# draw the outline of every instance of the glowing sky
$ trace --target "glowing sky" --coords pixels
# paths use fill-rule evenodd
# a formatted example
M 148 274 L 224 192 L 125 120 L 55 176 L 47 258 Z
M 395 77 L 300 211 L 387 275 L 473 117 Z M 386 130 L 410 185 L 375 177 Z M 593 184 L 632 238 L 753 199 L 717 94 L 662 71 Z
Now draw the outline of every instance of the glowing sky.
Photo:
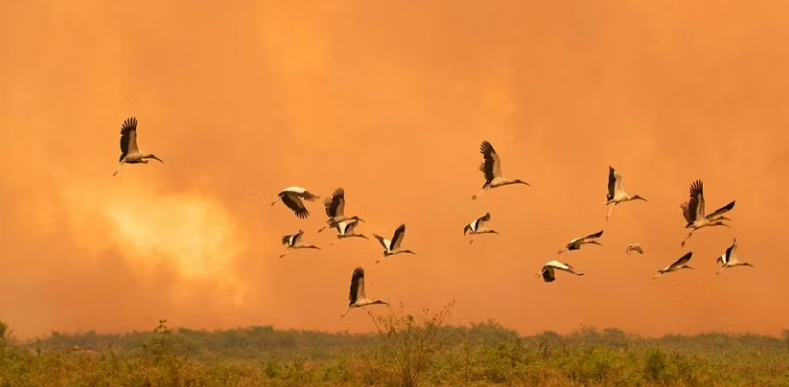
M 789 268 L 781 218 L 789 213 L 786 191 L 789 154 L 789 4 L 775 1 L 724 2 L 718 1 L 428 1 L 237 1 L 208 3 L 147 1 L 44 1 L 4 3 L 0 18 L 0 261 L 0 317 L 21 337 L 61 330 L 151 329 L 161 317 L 180 327 L 211 328 L 272 324 L 280 328 L 363 331 L 371 329 L 366 313 L 352 313 L 343 320 L 351 271 L 358 265 L 366 268 L 368 294 L 413 309 L 436 308 L 455 298 L 455 323 L 492 319 L 527 334 L 550 330 L 564 333 L 582 325 L 615 326 L 644 335 L 722 331 L 776 334 L 789 326 L 789 286 L 782 276 Z M 389 236 L 401 222 L 409 226 L 404 246 L 418 252 L 374 265 L 382 249 L 373 241 L 349 240 L 328 248 L 332 233 L 314 233 L 325 221 L 321 202 L 308 203 L 313 216 L 303 222 L 282 206 L 268 206 L 280 189 L 296 184 L 326 197 L 337 186 L 347 190 L 347 211 L 368 220 L 357 231 Z M 708 210 L 737 199 L 731 229 L 704 229 L 689 241 L 696 270 L 671 274 L 653 282 L 650 277 L 686 252 L 678 244 L 685 234 L 678 204 L 686 200 L 690 182 L 704 179 Z M 560 257 L 587 275 L 577 278 L 562 275 L 550 286 L 536 279 L 533 273 L 570 239 L 606 228 L 601 247 L 592 245 Z M 504 173 L 533 184 L 494 190 L 473 203 L 469 197 L 482 186 L 478 148 L 484 138 L 492 142 L 503 159 Z M 141 150 L 158 154 L 166 163 L 127 166 L 114 179 L 121 122 L 136 115 Z M 606 225 L 604 202 L 608 165 L 619 168 L 628 192 L 644 195 L 650 201 L 622 204 Z M 714 275 L 715 260 L 737 236 L 741 258 L 757 266 Z M 482 236 L 470 246 L 462 234 L 464 224 L 489 210 L 500 236 Z M 306 242 L 324 246 L 324 251 L 301 251 L 280 260 L 280 237 L 304 228 Z M 645 256 L 626 256 L 623 249 L 632 241 L 644 245 Z

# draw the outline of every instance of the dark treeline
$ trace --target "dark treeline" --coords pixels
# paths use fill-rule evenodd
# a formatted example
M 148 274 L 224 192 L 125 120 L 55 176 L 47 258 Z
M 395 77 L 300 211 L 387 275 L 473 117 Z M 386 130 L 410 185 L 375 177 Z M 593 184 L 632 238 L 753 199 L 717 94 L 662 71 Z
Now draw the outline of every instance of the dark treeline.
M 181 328 L 170 329 L 164 319 L 153 331 L 111 334 L 93 332 L 67 333 L 55 332 L 38 340 L 15 341 L 5 325 L 0 325 L 0 386 L 260 386 L 413 386 L 462 385 L 483 386 L 506 385 L 569 387 L 574 386 L 789 386 L 789 329 L 780 337 L 747 334 L 737 335 L 709 333 L 690 336 L 670 335 L 659 338 L 644 338 L 613 328 L 583 327 L 567 335 L 550 332 L 525 337 L 492 321 L 464 326 L 445 325 L 450 307 L 441 312 L 419 316 L 400 314 L 370 319 L 377 331 L 369 334 L 332 333 L 275 329 L 269 326 L 210 331 Z

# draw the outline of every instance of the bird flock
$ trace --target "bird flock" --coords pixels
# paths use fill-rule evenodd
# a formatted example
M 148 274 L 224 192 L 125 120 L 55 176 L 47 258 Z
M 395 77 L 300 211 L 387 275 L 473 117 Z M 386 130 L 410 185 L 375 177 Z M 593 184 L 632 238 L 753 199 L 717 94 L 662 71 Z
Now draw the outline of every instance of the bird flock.
M 689 232 L 679 245 L 684 248 L 688 240 L 701 229 L 720 226 L 731 227 L 727 222 L 732 220 L 723 216 L 734 209 L 734 200 L 707 215 L 705 209 L 704 187 L 702 180 L 695 180 L 690 185 L 688 201 L 680 204 L 685 225 Z M 320 233 L 327 229 L 333 229 L 338 233 L 331 245 L 339 241 L 352 238 L 369 239 L 366 235 L 356 232 L 356 228 L 365 221 L 357 215 L 347 217 L 345 208 L 346 202 L 345 189 L 335 188 L 330 197 L 324 199 L 324 209 L 327 217 L 326 224 L 316 231 Z M 507 178 L 503 175 L 501 158 L 489 141 L 482 141 L 479 150 L 483 158 L 479 168 L 485 180 L 481 190 L 471 196 L 471 200 L 478 200 L 486 191 L 510 185 L 531 185 L 524 180 Z M 131 117 L 123 122 L 120 141 L 121 153 L 118 169 L 113 173 L 114 177 L 124 164 L 147 164 L 149 158 L 164 163 L 157 155 L 140 153 L 137 143 L 137 118 Z M 280 191 L 272 206 L 280 202 L 302 220 L 307 219 L 311 214 L 304 202 L 313 202 L 321 197 L 302 187 L 292 186 Z M 630 195 L 622 187 L 623 176 L 614 168 L 609 166 L 605 206 L 607 210 L 605 220 L 610 221 L 614 207 L 626 202 L 648 200 L 638 194 Z M 348 308 L 340 317 L 345 316 L 351 309 L 377 305 L 389 305 L 387 301 L 370 299 L 366 296 L 364 267 L 357 267 L 352 271 Z M 390 239 L 375 233 L 371 234 L 383 248 L 382 255 L 376 260 L 375 264 L 399 254 L 417 254 L 412 250 L 402 248 L 406 231 L 406 224 L 399 224 Z M 535 275 L 547 283 L 555 282 L 557 270 L 577 276 L 585 275 L 567 263 L 554 259 L 545 263 Z M 716 274 L 738 266 L 755 267 L 750 263 L 739 260 L 737 253 L 737 241 L 735 237 L 733 242 L 715 262 L 720 266 Z M 488 229 L 487 225 L 492 218 L 489 211 L 464 226 L 463 235 L 470 235 L 469 244 L 482 234 L 499 234 L 496 230 Z M 303 240 L 305 232 L 300 229 L 295 233 L 282 236 L 281 241 L 286 250 L 279 258 L 284 257 L 295 250 L 306 249 L 321 250 L 319 246 L 305 244 Z M 556 255 L 579 250 L 585 245 L 603 245 L 598 241 L 603 235 L 604 229 L 586 236 L 573 238 Z M 663 269 L 659 269 L 653 279 L 683 269 L 694 269 L 689 264 L 694 253 L 689 251 Z M 635 253 L 644 255 L 644 248 L 638 243 L 630 243 L 624 251 L 628 255 Z

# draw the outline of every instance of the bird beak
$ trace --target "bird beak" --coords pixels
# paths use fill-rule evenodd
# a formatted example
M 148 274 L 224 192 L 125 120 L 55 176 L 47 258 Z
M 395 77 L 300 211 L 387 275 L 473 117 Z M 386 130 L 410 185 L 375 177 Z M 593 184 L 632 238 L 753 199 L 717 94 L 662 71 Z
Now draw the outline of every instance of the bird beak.
M 156 156 L 155 155 L 151 155 L 151 159 L 152 158 L 162 163 L 163 163 L 163 160 L 162 160 Z

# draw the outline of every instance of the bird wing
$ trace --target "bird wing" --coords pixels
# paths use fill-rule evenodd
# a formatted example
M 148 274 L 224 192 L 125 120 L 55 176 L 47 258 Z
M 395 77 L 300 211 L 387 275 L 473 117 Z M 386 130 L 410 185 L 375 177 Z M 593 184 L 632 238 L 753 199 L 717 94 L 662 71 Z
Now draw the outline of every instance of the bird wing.
M 720 216 L 729 211 L 733 209 L 735 205 L 735 201 L 732 201 L 726 205 L 716 210 L 712 213 L 706 216 L 708 220 L 712 220 L 719 216 Z
M 348 229 L 348 223 L 344 221 L 342 222 L 336 223 L 333 228 L 335 228 L 340 235 L 345 235 Z
M 121 131 L 120 148 L 122 153 L 120 157 L 119 161 L 122 161 L 124 157 L 128 154 L 138 153 L 138 148 L 136 138 L 137 137 L 136 132 L 137 120 L 134 116 L 125 120 L 122 126 Z
M 553 260 L 546 263 L 545 266 L 567 271 L 573 269 L 573 267 L 569 265 L 556 260 Z
M 290 240 L 293 235 L 286 235 L 282 237 L 282 244 L 284 245 L 288 245 L 290 241 Z
M 483 156 L 484 159 L 479 168 L 484 174 L 487 182 L 491 181 L 496 177 L 502 177 L 502 172 L 501 161 L 491 143 L 487 141 L 483 141 L 480 148 L 480 152 Z
M 616 188 L 618 184 L 617 181 L 617 176 L 616 171 L 613 167 L 609 166 L 608 187 L 607 200 L 612 200 L 614 197 Z
M 381 236 L 376 234 L 372 234 L 380 243 L 386 250 L 391 251 L 390 244 L 391 246 L 391 241 Z
M 297 193 L 295 194 L 298 196 L 303 199 L 307 201 L 314 201 L 314 200 L 319 198 L 321 196 L 315 195 L 305 190 L 303 192 Z
M 732 262 L 736 262 L 738 260 L 737 255 L 737 243 L 735 238 L 731 246 L 727 248 L 725 255 L 726 257 L 726 263 Z
M 704 207 L 705 203 L 703 191 L 703 183 L 701 180 L 697 180 L 691 184 L 690 191 L 690 198 L 688 206 L 688 214 L 692 217 L 693 221 L 699 219 L 704 218 L 705 211 Z
M 344 205 L 345 207 L 344 188 L 336 188 L 331 197 L 332 198 L 327 198 L 324 202 L 326 213 L 330 218 L 344 216 Z
M 553 282 L 555 279 L 555 273 L 553 267 L 549 266 L 545 265 L 547 266 L 543 266 L 541 273 L 542 277 L 545 282 Z
M 282 201 L 288 208 L 292 210 L 297 217 L 301 219 L 305 219 L 309 216 L 309 212 L 306 208 L 300 197 L 296 194 L 292 192 L 288 191 L 282 191 L 285 192 L 280 195 Z
M 300 244 L 303 235 L 303 231 L 300 231 L 300 232 L 294 235 L 293 236 L 293 246 L 296 246 L 299 242 Z
M 481 217 L 477 219 L 477 224 L 476 226 L 477 230 L 478 230 L 484 227 L 487 222 L 490 221 L 491 217 L 490 213 L 487 213 Z
M 687 222 L 689 224 L 693 223 L 693 219 L 690 212 L 688 202 L 685 202 L 679 205 L 682 210 L 682 213 L 683 217 Z
M 360 222 L 356 221 L 351 221 L 353 222 L 347 222 L 345 228 L 344 234 L 350 234 L 354 232 L 355 228 L 358 224 Z
M 392 244 L 392 249 L 393 251 L 399 249 L 402 242 L 404 238 L 405 229 L 405 225 L 401 224 L 395 231 L 391 244 Z
M 474 222 L 471 223 L 466 225 L 465 224 L 463 231 L 464 235 L 469 231 L 473 231 L 472 229 L 472 225 Z
M 351 282 L 349 294 L 349 300 L 350 304 L 354 303 L 358 300 L 366 298 L 365 294 L 364 283 L 364 270 L 362 267 L 358 267 L 353 271 Z
M 670 268 L 674 268 L 688 263 L 691 258 L 693 253 L 692 252 L 688 252 L 680 258 L 675 262 L 668 267 Z
M 595 239 L 601 237 L 604 231 L 605 230 L 601 230 L 601 231 L 589 235 L 583 238 L 585 240 L 591 239 Z

